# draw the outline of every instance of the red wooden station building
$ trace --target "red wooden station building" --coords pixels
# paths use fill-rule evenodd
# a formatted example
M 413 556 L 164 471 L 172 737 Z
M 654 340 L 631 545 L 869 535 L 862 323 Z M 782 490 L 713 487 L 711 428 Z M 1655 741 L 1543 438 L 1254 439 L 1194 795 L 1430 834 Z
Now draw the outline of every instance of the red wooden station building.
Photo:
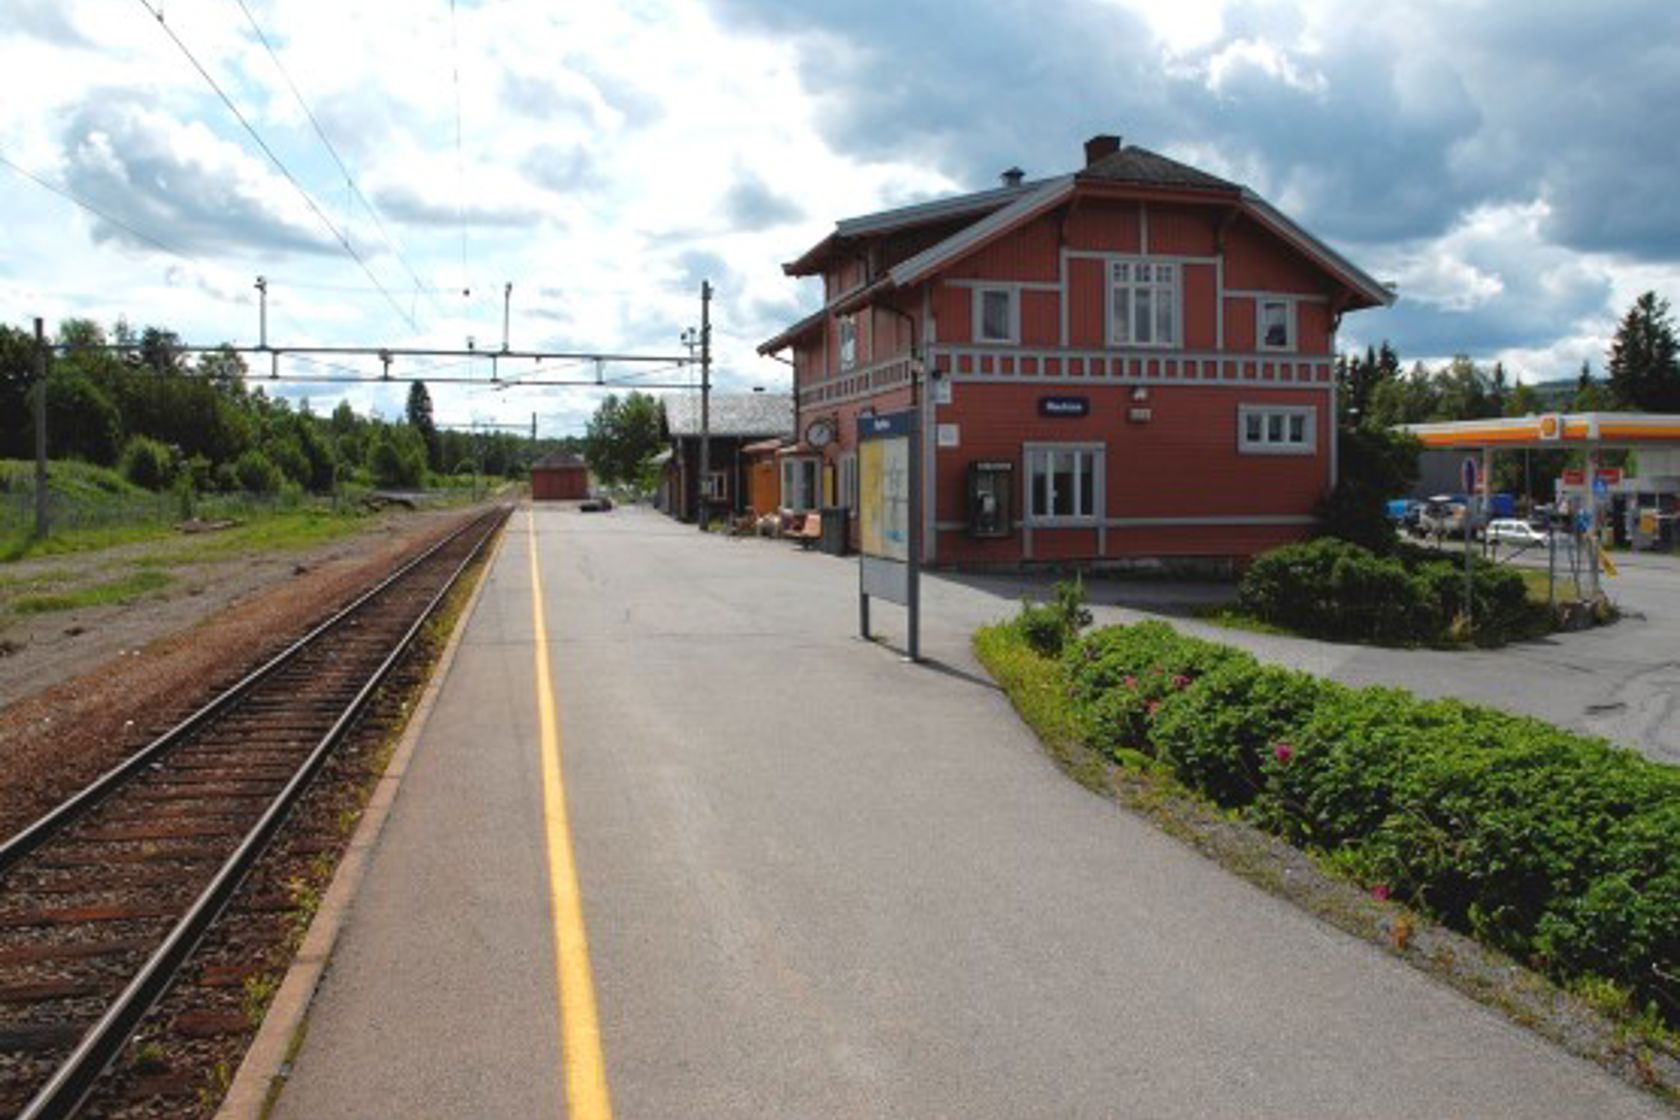
M 856 507 L 856 435 L 858 415 L 920 408 L 924 433 L 924 556 L 936 564 L 975 565 L 1177 557 L 1242 558 L 1306 534 L 1317 502 L 1336 481 L 1332 363 L 1337 326 L 1345 312 L 1393 303 L 1392 292 L 1246 188 L 1106 135 L 1088 140 L 1082 170 L 1032 182 L 1012 168 L 995 189 L 840 221 L 829 236 L 783 267 L 788 276 L 822 278 L 823 307 L 758 347 L 761 353 L 793 352 L 798 444 L 783 459 L 803 460 L 822 487 L 800 501 Z

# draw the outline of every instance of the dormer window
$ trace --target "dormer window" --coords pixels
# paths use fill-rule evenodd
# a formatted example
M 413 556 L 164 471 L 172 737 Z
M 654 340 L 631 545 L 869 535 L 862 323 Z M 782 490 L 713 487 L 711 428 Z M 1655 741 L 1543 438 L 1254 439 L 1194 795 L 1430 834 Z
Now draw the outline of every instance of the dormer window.
M 985 343 L 1012 343 L 1018 341 L 1018 304 L 1016 290 L 1006 287 L 981 287 L 974 290 L 975 341 Z
M 855 318 L 851 315 L 845 315 L 838 318 L 839 351 L 840 369 L 849 370 L 855 367 L 857 359 L 857 335 Z
M 1109 343 L 1116 346 L 1171 347 L 1179 344 L 1178 321 L 1180 270 L 1176 264 L 1139 260 L 1121 260 L 1110 263 Z

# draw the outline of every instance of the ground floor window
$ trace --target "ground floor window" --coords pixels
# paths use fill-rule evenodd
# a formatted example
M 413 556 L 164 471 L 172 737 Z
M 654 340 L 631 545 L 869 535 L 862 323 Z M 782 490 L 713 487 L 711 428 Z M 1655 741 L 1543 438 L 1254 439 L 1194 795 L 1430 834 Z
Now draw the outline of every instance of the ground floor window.
M 729 497 L 729 472 L 725 470 L 715 470 L 710 472 L 705 481 L 703 489 L 703 497 L 711 501 L 727 501 Z
M 814 457 L 787 457 L 781 461 L 781 507 L 796 512 L 802 513 L 817 508 L 819 494 L 819 460 Z
M 1316 409 L 1310 406 L 1238 405 L 1239 452 L 1250 454 L 1313 454 L 1316 450 Z
M 1029 524 L 1077 524 L 1094 522 L 1101 505 L 1101 482 L 1103 475 L 1103 449 L 1101 445 L 1085 444 L 1028 444 L 1025 449 L 1028 500 L 1027 519 Z

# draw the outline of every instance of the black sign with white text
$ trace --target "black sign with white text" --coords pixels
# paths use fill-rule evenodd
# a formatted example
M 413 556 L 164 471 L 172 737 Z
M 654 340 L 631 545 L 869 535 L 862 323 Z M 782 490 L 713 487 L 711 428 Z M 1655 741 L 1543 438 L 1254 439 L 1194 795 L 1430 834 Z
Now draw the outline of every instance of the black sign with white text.
M 1083 417 L 1088 415 L 1090 410 L 1090 398 L 1083 396 L 1044 396 L 1039 399 L 1038 406 L 1039 414 L 1044 417 L 1067 418 Z

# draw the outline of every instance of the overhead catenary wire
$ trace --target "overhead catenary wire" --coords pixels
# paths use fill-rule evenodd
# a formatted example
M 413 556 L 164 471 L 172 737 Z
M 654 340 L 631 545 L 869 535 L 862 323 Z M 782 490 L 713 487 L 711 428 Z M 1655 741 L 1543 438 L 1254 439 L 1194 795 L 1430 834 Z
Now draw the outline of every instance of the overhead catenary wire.
M 413 282 L 414 291 L 426 295 L 439 315 L 448 315 L 432 294 L 433 290 L 423 282 L 403 254 L 399 245 L 389 232 L 376 209 L 359 188 L 352 174 L 307 102 L 262 28 L 244 0 L 234 0 L 242 12 L 321 142 L 332 158 L 350 190 L 373 220 L 382 237 Z
M 418 333 L 421 329 L 413 316 L 402 308 L 347 237 L 326 214 L 185 43 L 166 22 L 161 6 L 154 8 L 150 0 L 138 0 L 201 76 L 343 249 L 357 264 L 400 318 Z
M 19 175 L 45 190 L 125 232 L 136 239 L 166 254 L 190 264 L 205 266 L 210 263 L 181 248 L 175 246 L 120 218 L 61 184 L 56 184 L 22 166 L 0 152 L 0 162 Z M 302 334 L 302 329 L 290 316 L 280 311 L 281 317 L 295 330 Z

